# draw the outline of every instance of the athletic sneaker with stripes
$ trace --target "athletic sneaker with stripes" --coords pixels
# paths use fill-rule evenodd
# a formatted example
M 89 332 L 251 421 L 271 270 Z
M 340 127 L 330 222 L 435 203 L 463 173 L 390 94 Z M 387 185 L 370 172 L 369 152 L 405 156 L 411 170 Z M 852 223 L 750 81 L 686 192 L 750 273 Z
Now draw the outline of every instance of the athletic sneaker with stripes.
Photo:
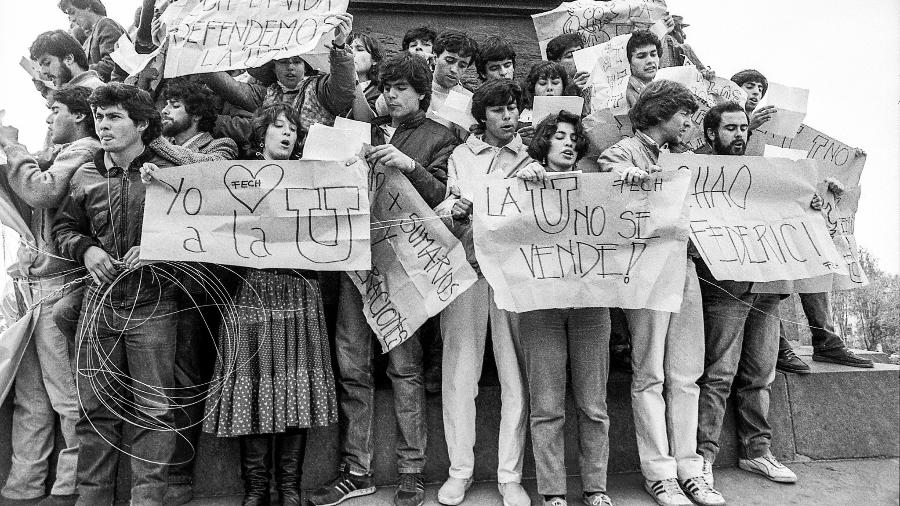
M 693 504 L 687 497 L 681 489 L 676 478 L 668 479 L 655 481 L 645 480 L 644 485 L 645 490 L 649 493 L 660 506 L 693 506 Z
M 420 506 L 424 504 L 425 492 L 424 481 L 421 474 L 417 473 L 401 473 L 399 483 L 395 494 L 394 501 L 395 506 Z
M 339 469 L 339 473 L 337 477 L 327 484 L 313 492 L 309 497 L 308 502 L 314 506 L 334 506 L 350 498 L 373 494 L 377 488 L 372 483 L 372 475 L 355 475 L 351 473 L 348 465 L 344 464 Z
M 685 493 L 692 501 L 701 506 L 724 506 L 726 502 L 723 496 L 709 484 L 703 476 L 698 476 L 681 481 L 681 486 Z

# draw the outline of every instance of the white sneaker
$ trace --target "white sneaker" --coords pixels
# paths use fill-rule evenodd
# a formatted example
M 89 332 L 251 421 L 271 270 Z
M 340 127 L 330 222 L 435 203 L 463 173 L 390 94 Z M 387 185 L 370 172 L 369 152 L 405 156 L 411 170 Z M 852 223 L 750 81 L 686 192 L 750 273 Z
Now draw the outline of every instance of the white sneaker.
M 797 483 L 797 477 L 795 473 L 781 463 L 769 452 L 764 455 L 753 459 L 739 459 L 738 463 L 738 467 L 744 470 L 762 475 L 773 481 L 781 483 Z
M 714 487 L 714 478 L 712 466 L 712 462 L 704 458 L 702 468 L 702 475 L 710 487 Z
M 612 502 L 609 496 L 604 492 L 599 492 L 589 495 L 583 493 L 582 501 L 585 506 L 612 506 Z
M 466 493 L 473 483 L 473 478 L 462 479 L 449 477 L 440 488 L 437 495 L 438 502 L 443 505 L 453 506 L 458 505 L 463 502 Z
M 695 503 L 701 506 L 724 506 L 726 502 L 723 496 L 713 488 L 709 484 L 703 476 L 696 477 L 687 479 L 681 482 L 681 487 L 688 497 Z
M 520 483 L 516 482 L 508 482 L 506 483 L 498 483 L 498 488 L 503 500 L 503 506 L 531 506 L 531 501 L 529 496 Z
M 551 498 L 553 499 L 543 501 L 543 506 L 567 506 L 568 504 L 566 500 L 562 498 L 558 497 Z
M 687 497 L 681 489 L 676 478 L 654 481 L 644 480 L 644 489 L 651 495 L 660 506 L 693 506 L 693 504 Z

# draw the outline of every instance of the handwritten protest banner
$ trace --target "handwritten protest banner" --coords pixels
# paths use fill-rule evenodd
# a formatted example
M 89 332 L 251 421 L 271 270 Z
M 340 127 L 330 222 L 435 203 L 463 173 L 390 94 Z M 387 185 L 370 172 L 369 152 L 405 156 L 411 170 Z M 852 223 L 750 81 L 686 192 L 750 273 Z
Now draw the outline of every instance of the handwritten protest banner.
M 354 271 L 349 275 L 363 296 L 363 313 L 386 353 L 409 338 L 429 318 L 436 315 L 477 280 L 477 275 L 468 263 L 463 246 L 450 232 L 421 197 L 404 175 L 394 169 L 379 166 L 370 171 L 372 229 L 372 269 Z
M 542 58 L 546 59 L 546 47 L 548 42 L 555 37 L 564 34 L 577 32 L 581 35 L 585 47 L 592 46 L 605 42 L 619 35 L 628 34 L 635 28 L 647 28 L 667 14 L 667 8 L 664 0 L 621 0 L 605 2 L 599 2 L 591 0 L 580 0 L 562 3 L 556 8 L 532 16 Z
M 836 178 L 843 183 L 846 188 L 858 187 L 866 159 L 865 153 L 809 126 L 804 124 L 793 138 L 789 138 L 768 132 L 765 125 L 753 132 L 748 141 L 747 155 L 763 155 L 765 145 L 772 145 L 784 148 L 803 150 L 807 152 L 806 158 L 816 160 L 823 174 Z
M 613 173 L 550 174 L 540 183 L 525 182 L 516 178 L 499 179 L 488 176 L 480 180 L 474 203 L 474 243 L 480 268 L 494 290 L 497 307 L 517 312 L 560 307 L 604 307 L 645 308 L 677 312 L 680 308 L 684 283 L 688 214 L 685 202 L 690 176 L 689 171 L 670 171 L 642 184 L 628 184 Z
M 765 281 L 802 279 L 846 270 L 829 234 L 822 214 L 809 206 L 816 189 L 817 170 L 814 162 L 807 160 L 796 161 L 758 157 L 714 156 L 662 153 L 658 164 L 664 169 L 690 169 L 693 175 L 689 197 L 691 239 L 714 276 L 719 280 Z
M 371 266 L 369 242 L 369 205 L 366 176 L 367 166 L 361 160 L 348 167 L 344 162 L 304 161 L 241 160 L 201 163 L 157 170 L 155 181 L 147 187 L 141 247 L 141 259 L 204 262 L 260 268 L 297 268 L 329 271 L 367 269 Z
M 181 17 L 169 20 L 168 31 L 169 44 L 164 73 L 166 78 L 198 73 L 258 67 L 271 60 L 312 52 L 323 37 L 338 24 L 334 14 L 346 12 L 349 0 L 205 0 L 196 2 L 196 6 L 182 11 Z

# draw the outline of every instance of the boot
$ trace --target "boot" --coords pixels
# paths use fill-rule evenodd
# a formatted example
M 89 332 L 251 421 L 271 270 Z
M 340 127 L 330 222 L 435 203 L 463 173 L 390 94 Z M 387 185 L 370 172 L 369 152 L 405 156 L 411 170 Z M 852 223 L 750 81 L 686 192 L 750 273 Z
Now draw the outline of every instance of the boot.
M 289 429 L 286 433 L 276 434 L 275 439 L 276 469 L 275 474 L 276 486 L 279 492 L 281 500 L 281 506 L 301 506 L 300 485 L 300 480 L 307 438 L 307 429 Z
M 242 506 L 270 506 L 269 482 L 271 473 L 272 440 L 270 435 L 249 435 L 239 436 L 241 465 L 241 472 L 245 491 Z

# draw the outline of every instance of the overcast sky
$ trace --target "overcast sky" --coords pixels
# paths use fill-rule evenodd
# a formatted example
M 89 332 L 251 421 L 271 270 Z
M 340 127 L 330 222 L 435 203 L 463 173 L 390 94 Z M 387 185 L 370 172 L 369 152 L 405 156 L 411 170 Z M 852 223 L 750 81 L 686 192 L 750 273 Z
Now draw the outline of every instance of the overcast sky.
M 849 145 L 862 148 L 869 154 L 862 178 L 863 191 L 857 218 L 857 237 L 860 245 L 874 252 L 884 270 L 900 273 L 900 88 L 900 3 L 896 0 L 858 0 L 854 2 L 824 2 L 820 0 L 668 0 L 670 13 L 684 15 L 688 40 L 704 62 L 725 77 L 750 66 L 763 72 L 769 79 L 786 85 L 810 89 L 807 124 Z M 56 6 L 58 0 L 0 1 L 0 97 L 0 108 L 7 111 L 5 122 L 21 129 L 20 139 L 33 149 L 40 147 L 45 132 L 47 109 L 18 62 L 38 33 L 53 28 L 67 28 L 69 22 Z M 106 0 L 109 15 L 127 27 L 130 23 L 139 0 Z

